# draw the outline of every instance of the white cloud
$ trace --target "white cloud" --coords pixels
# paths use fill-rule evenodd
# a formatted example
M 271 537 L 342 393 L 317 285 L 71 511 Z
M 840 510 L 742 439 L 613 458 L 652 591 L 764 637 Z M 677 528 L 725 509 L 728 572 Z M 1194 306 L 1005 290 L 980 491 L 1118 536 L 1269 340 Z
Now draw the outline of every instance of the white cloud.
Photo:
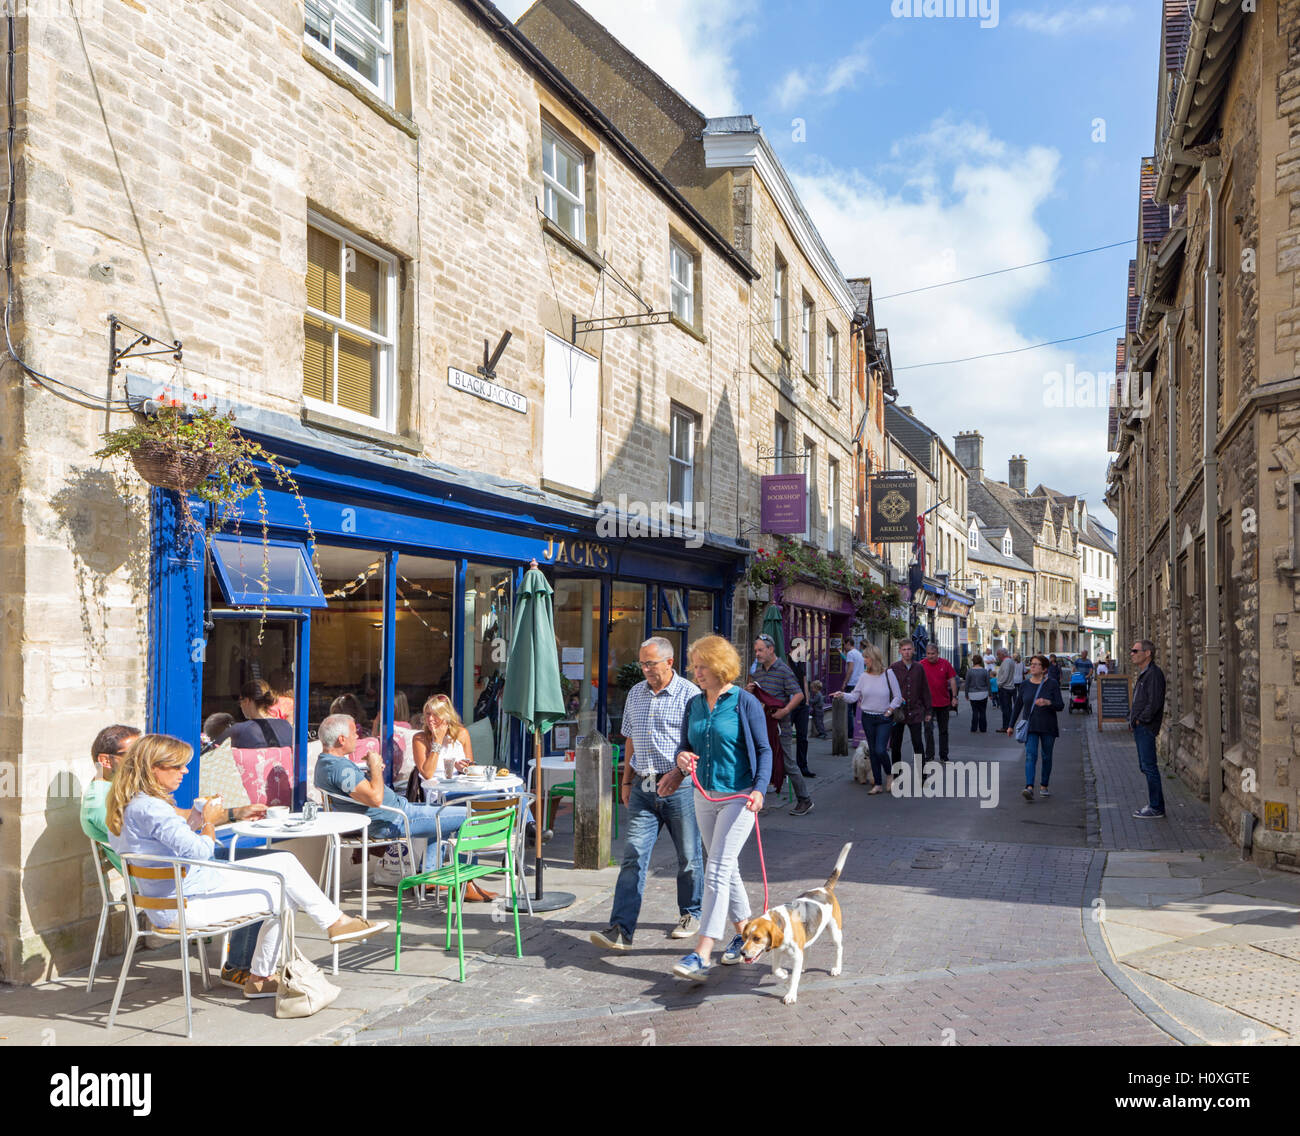
M 1062 308 L 1060 325 L 1025 327 L 1024 311 L 1051 279 L 1052 266 L 1044 265 L 973 282 L 886 300 L 888 294 L 1046 258 L 1055 252 L 1035 214 L 1055 191 L 1061 159 L 1053 149 L 1010 146 L 978 126 L 942 118 L 924 134 L 895 143 L 888 161 L 870 175 L 823 166 L 793 174 L 801 197 L 845 274 L 872 276 L 878 324 L 888 329 L 895 368 L 998 352 L 1092 329 L 1071 323 L 1069 308 Z M 1105 470 L 1105 408 L 1056 408 L 1044 406 L 1045 377 L 1072 364 L 1076 371 L 1091 370 L 1113 357 L 1115 333 L 1095 339 L 950 366 L 896 371 L 900 405 L 909 405 L 951 445 L 956 432 L 976 428 L 984 434 L 987 475 L 1005 481 L 1011 453 L 1027 455 L 1031 484 L 1044 483 L 1068 493 L 1083 493 L 1100 509 Z M 882 176 L 899 188 L 885 188 Z
M 1112 29 L 1131 21 L 1133 13 L 1130 8 L 1118 6 L 1095 5 L 1086 8 L 1065 7 L 1049 12 L 1036 12 L 1016 11 L 1011 18 L 1012 25 L 1043 34 L 1058 36 L 1095 29 Z
M 730 50 L 747 31 L 758 0 L 582 0 L 582 6 L 620 41 L 709 117 L 740 113 L 742 109 L 738 89 L 739 75 Z M 503 0 L 497 5 L 511 20 L 517 20 L 533 0 Z
M 788 71 L 775 91 L 776 104 L 783 110 L 793 109 L 796 104 L 810 96 L 823 98 L 832 96 L 842 90 L 852 88 L 860 77 L 870 72 L 871 58 L 868 41 L 862 41 L 848 53 L 824 68 L 807 67 Z

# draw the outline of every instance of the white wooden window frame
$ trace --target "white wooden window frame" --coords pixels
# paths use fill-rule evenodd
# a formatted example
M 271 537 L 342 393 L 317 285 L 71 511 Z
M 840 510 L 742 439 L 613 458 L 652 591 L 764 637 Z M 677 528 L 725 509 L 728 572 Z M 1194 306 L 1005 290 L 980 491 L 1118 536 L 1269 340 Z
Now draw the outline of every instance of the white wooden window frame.
M 815 311 L 813 301 L 805 293 L 802 298 L 801 309 L 801 327 L 800 356 L 802 368 L 805 374 L 811 374 L 813 369 L 812 347 L 813 337 L 813 325 L 815 321 Z
M 334 402 L 322 400 L 303 394 L 303 405 L 335 417 L 378 428 L 390 432 L 394 429 L 397 325 L 398 309 L 398 257 L 322 216 L 308 212 L 308 225 L 339 240 L 340 303 L 343 319 L 305 304 L 305 313 L 325 324 L 333 332 L 334 390 L 337 395 L 337 332 L 343 330 L 380 347 L 381 357 L 379 371 L 378 412 L 376 416 L 365 415 Z M 382 298 L 385 316 L 385 331 L 381 334 L 369 328 L 348 322 L 346 316 L 347 253 L 350 246 L 377 260 L 385 270 Z
M 974 551 L 978 551 L 979 544 L 978 539 L 978 528 L 973 524 L 968 531 L 968 549 Z
M 832 400 L 838 400 L 839 395 L 838 350 L 838 333 L 834 327 L 828 323 L 826 329 L 825 358 L 826 380 L 826 395 Z
M 668 455 L 669 459 L 668 510 L 671 515 L 689 520 L 693 519 L 695 498 L 695 474 L 699 421 L 698 416 L 688 409 L 674 404 L 671 409 Z M 690 455 L 689 463 L 675 456 L 673 442 L 679 430 L 684 427 L 688 432 L 688 451 Z M 672 474 L 674 467 L 683 467 L 682 478 L 686 489 L 680 501 L 672 501 Z
M 546 216 L 569 236 L 587 246 L 587 205 L 586 192 L 588 155 L 561 137 L 557 131 L 544 122 L 542 126 L 542 154 L 543 209 Z M 563 152 L 582 174 L 578 183 L 578 191 L 576 195 L 558 180 L 545 171 L 547 147 Z M 574 216 L 583 229 L 579 234 L 566 227 L 559 218 L 559 210 L 551 208 L 552 195 L 561 197 L 575 207 Z
M 773 340 L 784 347 L 788 342 L 786 300 L 786 283 L 788 267 L 787 263 L 778 251 L 774 256 L 773 287 Z
M 827 531 L 826 548 L 829 553 L 837 553 L 837 536 L 839 525 L 839 495 L 840 491 L 839 478 L 840 471 L 839 462 L 833 458 L 828 458 L 828 490 L 827 513 Z
M 669 247 L 670 307 L 677 318 L 691 327 L 696 326 L 695 311 L 695 288 L 696 258 L 692 250 L 678 241 L 670 238 Z
M 344 68 L 360 82 L 390 106 L 393 101 L 393 0 L 379 0 L 381 21 L 378 26 L 371 23 L 341 0 L 305 0 L 304 15 L 304 41 L 336 65 Z M 340 25 L 345 33 L 375 49 L 379 71 L 378 82 L 374 82 L 353 67 L 335 49 Z M 328 21 L 330 43 L 325 45 L 307 30 L 309 12 L 315 10 L 323 21 Z
M 1009 556 L 1013 555 L 1013 543 L 1011 537 L 1008 535 L 1004 535 L 1002 542 L 1002 555 Z

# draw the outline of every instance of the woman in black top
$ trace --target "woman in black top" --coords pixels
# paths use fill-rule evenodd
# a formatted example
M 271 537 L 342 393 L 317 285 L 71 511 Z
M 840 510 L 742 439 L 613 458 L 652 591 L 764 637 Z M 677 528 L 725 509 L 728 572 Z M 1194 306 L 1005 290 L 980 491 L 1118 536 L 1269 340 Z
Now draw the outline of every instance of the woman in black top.
M 237 723 L 224 733 L 217 741 L 229 740 L 234 749 L 258 749 L 293 746 L 294 733 L 292 724 L 286 720 L 267 717 L 267 713 L 275 703 L 277 695 L 265 681 L 254 679 L 244 684 L 240 692 L 239 706 L 246 720 Z
M 1025 754 L 1025 773 L 1026 785 L 1021 795 L 1028 801 L 1033 801 L 1036 768 L 1040 751 L 1042 756 L 1042 776 L 1039 796 L 1050 797 L 1049 781 L 1051 773 L 1053 748 L 1059 733 L 1057 714 L 1065 707 L 1059 683 L 1048 675 L 1049 660 L 1044 655 L 1033 655 L 1029 661 L 1027 676 L 1015 691 L 1011 726 L 1007 731 L 1008 736 L 1013 736 L 1015 726 L 1023 716 L 1029 720 Z

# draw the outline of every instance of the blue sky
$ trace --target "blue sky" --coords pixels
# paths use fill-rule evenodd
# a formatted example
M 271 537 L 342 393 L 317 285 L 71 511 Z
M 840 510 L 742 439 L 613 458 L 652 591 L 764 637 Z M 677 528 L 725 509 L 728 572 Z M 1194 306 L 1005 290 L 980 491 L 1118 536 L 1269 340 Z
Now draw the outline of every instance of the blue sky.
M 580 0 L 589 11 L 705 112 L 755 114 L 785 165 L 843 272 L 872 276 L 876 297 L 1121 241 L 1127 246 L 979 281 L 876 302 L 878 320 L 889 329 L 900 399 L 949 441 L 959 430 L 978 429 L 985 435 L 985 470 L 1005 480 L 1009 454 L 1025 453 L 1033 483 L 1082 494 L 1109 524 L 1103 500 L 1106 407 L 1081 405 L 1105 390 L 1078 375 L 1113 371 L 1116 331 L 1070 344 L 956 365 L 902 369 L 910 366 L 1006 350 L 1107 328 L 1123 322 L 1127 265 L 1136 231 L 1139 160 L 1152 151 L 1160 24 L 1159 2 L 1059 4 L 1038 0 L 984 0 L 986 18 L 895 16 L 893 12 L 924 8 L 917 0 Z M 1076 374 L 1072 406 L 1059 405 L 1068 367 Z M 501 9 L 517 19 L 527 0 L 506 0 Z

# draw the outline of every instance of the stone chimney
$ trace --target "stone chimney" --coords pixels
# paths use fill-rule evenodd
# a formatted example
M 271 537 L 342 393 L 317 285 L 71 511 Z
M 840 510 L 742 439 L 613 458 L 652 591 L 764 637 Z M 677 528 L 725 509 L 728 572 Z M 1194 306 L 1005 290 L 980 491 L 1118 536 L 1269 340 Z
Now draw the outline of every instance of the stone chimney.
M 983 481 L 983 435 L 977 431 L 957 433 L 954 440 L 955 444 L 954 451 L 958 461 L 965 469 L 974 481 Z
M 1013 455 L 1009 461 L 1009 475 L 1008 486 L 1023 496 L 1027 494 L 1027 459 L 1022 455 Z

